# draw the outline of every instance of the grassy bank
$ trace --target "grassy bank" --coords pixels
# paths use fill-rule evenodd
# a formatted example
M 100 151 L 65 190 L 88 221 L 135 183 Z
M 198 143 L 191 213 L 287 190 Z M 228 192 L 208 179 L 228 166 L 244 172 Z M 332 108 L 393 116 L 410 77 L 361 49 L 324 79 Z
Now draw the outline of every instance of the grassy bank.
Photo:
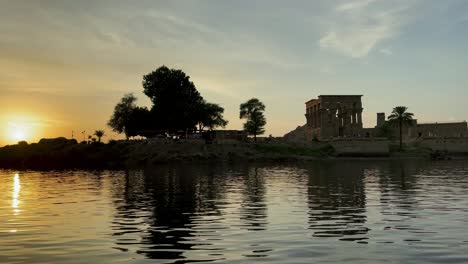
M 198 161 L 263 160 L 292 160 L 301 157 L 310 157 L 323 158 L 333 154 L 333 148 L 320 146 L 315 148 L 297 146 L 281 143 L 272 143 L 250 144 L 241 143 L 237 144 L 198 144 L 183 142 L 166 142 L 152 143 L 145 141 L 114 141 L 107 144 L 100 143 L 84 144 L 78 144 L 75 140 L 60 139 L 47 140 L 31 144 L 17 144 L 0 148 L 0 167 L 7 168 L 24 168 L 28 169 L 43 168 L 59 169 L 80 168 L 116 168 L 139 167 L 157 163 L 175 162 Z
M 25 143 L 8 146 L 0 148 L 0 168 L 43 169 L 103 168 L 117 169 L 142 167 L 153 164 L 175 162 L 212 161 L 288 161 L 314 159 L 320 159 L 332 157 L 361 158 L 369 158 L 382 157 L 382 155 L 364 153 L 339 153 L 329 144 L 322 142 L 306 144 L 298 144 L 279 142 L 268 142 L 256 144 L 251 143 L 225 144 L 205 144 L 201 142 L 186 142 L 162 141 L 158 142 L 138 141 L 114 141 L 107 143 L 78 144 L 75 140 L 68 140 L 64 138 L 42 140 L 38 143 L 29 144 Z M 385 157 L 392 158 L 429 158 L 432 150 L 415 146 L 405 146 L 404 151 L 399 151 L 398 147 L 392 144 L 388 153 Z

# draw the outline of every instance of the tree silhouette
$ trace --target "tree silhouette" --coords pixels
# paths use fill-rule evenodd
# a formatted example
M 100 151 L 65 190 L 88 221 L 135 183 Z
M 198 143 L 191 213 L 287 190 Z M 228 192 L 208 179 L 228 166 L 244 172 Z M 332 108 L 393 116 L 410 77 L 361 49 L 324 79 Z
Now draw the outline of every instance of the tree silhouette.
M 157 129 L 157 121 L 151 113 L 146 107 L 137 107 L 132 110 L 129 120 L 127 124 L 127 132 L 129 136 L 151 136 L 150 132 L 154 129 Z
M 162 66 L 143 77 L 143 83 L 144 93 L 150 98 L 153 103 L 151 111 L 158 121 L 158 126 L 173 131 L 182 130 L 186 131 L 195 129 L 197 124 L 197 111 L 203 104 L 203 99 L 190 79 L 182 70 L 170 69 L 166 66 Z
M 96 130 L 94 133 L 94 134 L 98 139 L 99 144 L 101 142 L 101 138 L 105 135 L 105 131 L 103 130 Z
M 218 105 L 213 103 L 203 102 L 203 103 L 198 110 L 199 114 L 198 119 L 198 126 L 199 130 L 204 130 L 202 129 L 207 128 L 211 130 L 217 127 L 223 127 L 223 128 L 229 123 L 223 118 L 224 108 Z
M 264 127 L 266 124 L 266 120 L 264 116 L 265 105 L 256 98 L 253 98 L 240 105 L 240 118 L 242 119 L 244 118 L 248 120 L 244 124 L 244 130 L 249 134 L 254 136 L 254 140 L 256 143 L 256 136 L 265 133 Z
M 401 152 L 403 146 L 402 141 L 402 129 L 403 125 L 411 125 L 413 120 L 413 113 L 407 112 L 408 107 L 404 106 L 398 106 L 393 109 L 392 113 L 388 118 L 390 124 L 399 126 L 399 132 L 400 150 Z
M 137 99 L 132 93 L 129 93 L 124 95 L 120 102 L 115 106 L 113 114 L 111 118 L 108 122 L 108 126 L 112 128 L 115 131 L 119 133 L 125 133 L 126 138 L 129 139 L 128 126 L 133 111 L 136 107 L 136 103 Z
M 181 70 L 170 69 L 166 66 L 162 66 L 148 74 L 143 76 L 143 83 L 144 92 L 151 100 L 153 104 L 150 110 L 145 107 L 139 107 L 135 104 L 137 99 L 133 94 L 126 94 L 115 107 L 114 112 L 108 124 L 115 131 L 121 133 L 125 133 L 127 139 L 132 136 L 139 136 L 150 137 L 165 132 L 176 132 L 183 131 L 188 133 L 195 131 L 197 127 L 201 130 L 205 128 L 212 129 L 219 127 L 225 127 L 228 122 L 223 118 L 224 108 L 217 104 L 206 102 L 197 90 L 195 86 L 188 76 Z

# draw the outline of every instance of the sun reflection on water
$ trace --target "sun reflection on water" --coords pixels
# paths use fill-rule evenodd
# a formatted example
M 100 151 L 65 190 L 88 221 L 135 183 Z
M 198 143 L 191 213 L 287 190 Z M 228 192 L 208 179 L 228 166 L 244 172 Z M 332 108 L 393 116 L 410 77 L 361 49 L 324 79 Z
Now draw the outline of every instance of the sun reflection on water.
M 13 181 L 13 186 L 12 203 L 12 207 L 15 214 L 17 214 L 20 212 L 19 207 L 20 202 L 19 198 L 21 186 L 19 174 L 16 173 L 14 176 Z

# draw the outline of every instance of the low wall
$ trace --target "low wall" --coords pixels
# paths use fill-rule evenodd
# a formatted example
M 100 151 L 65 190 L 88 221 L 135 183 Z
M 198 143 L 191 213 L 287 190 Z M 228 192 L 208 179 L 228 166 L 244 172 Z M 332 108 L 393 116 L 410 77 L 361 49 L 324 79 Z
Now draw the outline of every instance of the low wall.
M 342 138 L 338 139 L 329 140 L 329 144 L 333 146 L 338 157 L 339 156 L 354 156 L 358 157 L 375 156 L 389 156 L 390 152 L 389 147 L 390 142 L 386 139 L 370 138 L 371 139 L 363 138 Z
M 437 150 L 440 151 L 448 151 L 449 153 L 453 153 L 468 154 L 468 137 L 460 137 L 456 138 L 425 138 L 423 139 L 418 142 L 419 146 L 429 148 L 435 151 Z
M 150 144 L 157 145 L 178 145 L 182 144 L 201 145 L 206 145 L 206 143 L 205 139 L 198 139 L 194 138 L 186 139 L 179 139 L 177 140 L 161 138 L 152 138 L 154 139 L 149 139 L 145 140 Z M 229 145 L 242 144 L 247 144 L 245 143 L 247 142 L 234 139 L 217 139 L 217 138 L 213 140 L 212 144 L 225 144 Z

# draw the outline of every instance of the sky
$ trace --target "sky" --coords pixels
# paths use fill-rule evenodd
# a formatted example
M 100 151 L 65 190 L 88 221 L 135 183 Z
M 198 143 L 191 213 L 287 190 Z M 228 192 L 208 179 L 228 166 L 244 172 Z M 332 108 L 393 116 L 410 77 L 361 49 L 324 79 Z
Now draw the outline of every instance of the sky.
M 134 92 L 140 106 L 150 106 L 150 101 L 142 92 L 142 76 L 163 65 L 182 70 L 189 76 L 205 100 L 223 105 L 229 124 L 227 129 L 241 129 L 243 120 L 239 120 L 239 104 L 256 96 L 266 104 L 266 135 L 280 136 L 305 123 L 305 102 L 322 94 L 363 94 L 363 119 L 365 127 L 373 127 L 376 122 L 376 112 L 390 112 L 395 105 L 406 105 L 420 122 L 459 121 L 468 119 L 468 13 L 468 0 L 327 0 L 321 1 L 243 0 L 239 1 L 217 0 L 190 1 L 116 0 L 0 0 L 0 146 L 24 139 L 33 142 L 45 137 L 72 136 L 80 140 L 97 129 L 105 129 L 107 136 L 105 140 L 119 137 L 106 125 L 116 104 L 125 93 Z

